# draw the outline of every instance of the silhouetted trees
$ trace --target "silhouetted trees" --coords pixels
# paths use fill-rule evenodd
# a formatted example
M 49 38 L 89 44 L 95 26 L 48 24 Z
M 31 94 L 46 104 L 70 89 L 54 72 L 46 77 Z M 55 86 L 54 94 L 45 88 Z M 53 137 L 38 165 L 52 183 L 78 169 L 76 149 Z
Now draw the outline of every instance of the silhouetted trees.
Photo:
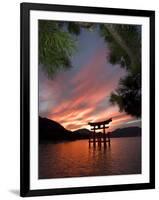
M 120 111 L 124 111 L 129 114 L 133 116 L 140 117 L 141 115 L 141 27 L 136 25 L 106 24 L 101 24 L 101 33 L 108 45 L 110 49 L 110 55 L 109 59 L 110 63 L 115 64 L 119 64 L 127 70 L 127 76 L 123 78 L 119 81 L 119 85 L 115 92 L 112 92 L 110 99 L 110 103 L 119 105 Z
M 43 20 L 39 20 L 39 64 L 43 65 L 43 69 L 47 74 L 49 77 L 53 76 L 58 70 L 70 68 L 71 66 L 70 58 L 75 49 L 75 41 L 69 32 L 65 30 L 64 23 L 54 22 L 56 21 Z M 68 27 L 71 32 L 76 28 L 69 25 Z
M 112 104 L 116 104 L 119 106 L 120 110 L 120 111 L 124 111 L 129 114 L 136 117 L 140 117 L 141 115 L 141 75 L 139 74 L 129 74 L 124 78 L 120 80 L 119 85 L 116 91 L 114 92 L 112 92 L 110 100 Z

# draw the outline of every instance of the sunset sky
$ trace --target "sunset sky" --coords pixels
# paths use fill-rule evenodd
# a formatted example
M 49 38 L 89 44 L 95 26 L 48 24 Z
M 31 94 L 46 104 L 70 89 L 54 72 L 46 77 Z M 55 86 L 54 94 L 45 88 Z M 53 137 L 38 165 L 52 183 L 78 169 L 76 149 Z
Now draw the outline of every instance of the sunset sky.
M 120 127 L 135 126 L 140 126 L 142 120 L 138 120 L 124 113 L 119 112 L 119 108 L 116 106 L 112 106 L 109 101 L 110 93 L 117 88 L 119 79 L 125 75 L 127 72 L 118 65 L 112 65 L 108 62 L 109 50 L 106 43 L 99 34 L 98 30 L 90 31 L 82 29 L 81 34 L 77 38 L 77 51 L 73 55 L 71 59 L 72 63 L 72 68 L 58 73 L 51 79 L 48 78 L 41 69 L 39 65 L 39 115 L 42 117 L 46 117 L 58 122 L 67 129 L 72 131 L 77 129 L 86 128 L 90 129 L 88 122 L 101 121 L 112 117 L 113 121 L 110 125 L 110 131 Z

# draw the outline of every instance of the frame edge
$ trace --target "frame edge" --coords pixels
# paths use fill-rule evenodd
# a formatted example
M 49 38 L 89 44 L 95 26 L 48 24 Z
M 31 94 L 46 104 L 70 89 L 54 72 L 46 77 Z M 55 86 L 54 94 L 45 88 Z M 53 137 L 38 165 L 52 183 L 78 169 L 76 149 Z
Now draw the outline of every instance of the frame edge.
M 81 9 L 91 9 L 90 13 L 94 13 L 103 11 L 108 12 L 107 14 L 118 11 L 117 15 L 121 15 L 121 12 L 127 12 L 123 15 L 128 15 L 136 16 L 134 15 L 142 16 L 146 16 L 150 18 L 150 84 L 150 127 L 152 132 L 155 132 L 155 11 L 145 10 L 132 10 L 128 9 L 108 8 L 76 6 L 46 4 L 26 3 L 21 3 L 20 6 L 20 44 L 20 67 L 21 65 L 20 74 L 20 103 L 21 101 L 20 108 L 20 196 L 24 197 L 33 196 L 55 195 L 85 193 L 102 192 L 121 191 L 128 190 L 151 189 L 155 189 L 155 135 L 150 134 L 150 182 L 148 183 L 117 185 L 84 187 L 55 189 L 30 190 L 30 141 L 30 137 L 28 133 L 30 133 L 29 129 L 30 125 L 29 120 L 30 120 L 29 113 L 29 100 L 30 96 L 29 91 L 29 45 L 29 14 L 30 10 L 50 10 L 47 8 L 51 6 L 51 10 L 56 8 L 60 11 L 66 11 L 70 12 L 76 7 L 75 12 L 81 12 Z M 138 15 L 140 11 L 142 14 Z

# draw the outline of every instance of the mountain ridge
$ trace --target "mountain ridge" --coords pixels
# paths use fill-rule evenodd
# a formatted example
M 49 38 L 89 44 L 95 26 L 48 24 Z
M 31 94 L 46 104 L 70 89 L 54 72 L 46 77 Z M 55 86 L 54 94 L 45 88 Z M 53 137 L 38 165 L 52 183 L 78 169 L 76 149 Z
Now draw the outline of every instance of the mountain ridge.
M 43 118 L 39 116 L 39 142 L 48 141 L 66 141 L 84 139 L 88 139 L 90 134 L 93 132 L 85 128 L 72 131 L 65 129 L 62 125 L 57 122 L 47 118 Z M 141 136 L 141 128 L 137 127 L 128 127 L 124 128 L 119 128 L 111 132 L 109 132 L 111 138 L 120 137 L 134 137 Z

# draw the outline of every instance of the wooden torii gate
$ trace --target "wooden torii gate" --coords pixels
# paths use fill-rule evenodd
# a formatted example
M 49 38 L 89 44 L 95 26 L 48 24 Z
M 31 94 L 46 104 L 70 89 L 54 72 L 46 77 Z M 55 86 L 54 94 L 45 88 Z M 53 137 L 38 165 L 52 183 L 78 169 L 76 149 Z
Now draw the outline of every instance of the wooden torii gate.
M 93 128 L 90 129 L 94 132 L 90 135 L 89 140 L 89 146 L 90 146 L 92 142 L 94 147 L 96 146 L 96 144 L 97 142 L 100 147 L 103 142 L 104 146 L 106 146 L 107 142 L 110 146 L 110 137 L 108 133 L 106 133 L 106 129 L 110 127 L 108 125 L 112 120 L 112 118 L 109 119 L 101 122 L 91 122 L 87 123 Z M 100 130 L 103 129 L 103 133 L 101 132 L 97 133 L 96 130 Z

